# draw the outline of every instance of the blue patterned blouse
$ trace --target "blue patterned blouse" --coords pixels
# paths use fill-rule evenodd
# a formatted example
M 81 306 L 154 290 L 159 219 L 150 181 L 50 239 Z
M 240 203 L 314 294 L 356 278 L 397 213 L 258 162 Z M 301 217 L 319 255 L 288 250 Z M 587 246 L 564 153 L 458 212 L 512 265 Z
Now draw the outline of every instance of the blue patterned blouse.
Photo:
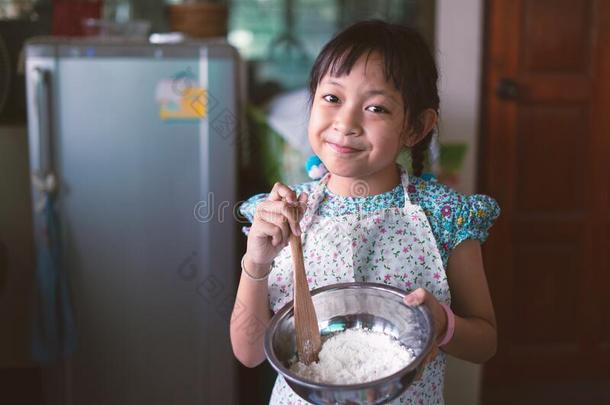
M 489 229 L 500 213 L 500 209 L 496 201 L 489 196 L 477 194 L 468 196 L 458 193 L 449 187 L 434 180 L 425 180 L 420 177 L 410 176 L 409 181 L 408 191 L 411 202 L 421 206 L 427 216 L 446 270 L 450 252 L 461 242 L 467 239 L 475 239 L 483 242 L 487 239 Z M 404 205 L 404 189 L 400 184 L 392 190 L 381 194 L 364 197 L 347 197 L 336 195 L 326 188 L 324 198 L 320 205 L 318 213 L 323 216 L 343 215 L 356 212 L 369 212 L 386 208 L 400 207 Z M 246 201 L 240 206 L 240 211 L 248 220 L 252 221 L 257 203 L 267 198 L 267 194 L 257 194 Z M 317 184 L 317 180 L 290 187 L 298 193 L 306 192 L 310 195 Z

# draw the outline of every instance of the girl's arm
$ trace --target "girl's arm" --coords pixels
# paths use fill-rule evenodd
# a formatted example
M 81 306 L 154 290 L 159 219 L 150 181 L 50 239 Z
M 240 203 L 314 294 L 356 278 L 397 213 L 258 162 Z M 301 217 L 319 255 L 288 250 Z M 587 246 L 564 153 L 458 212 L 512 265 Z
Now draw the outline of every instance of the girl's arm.
M 236 301 L 230 323 L 230 332 L 233 351 L 238 360 L 247 367 L 255 367 L 265 360 L 263 345 L 264 334 L 271 317 L 268 300 L 268 292 L 267 281 L 257 281 L 253 280 L 242 273 L 237 293 Z M 256 277 L 266 274 L 269 270 L 269 266 L 257 266 L 251 263 L 246 255 L 244 266 L 250 274 Z
M 263 345 L 265 331 L 271 317 L 269 306 L 267 280 L 253 280 L 268 275 L 273 261 L 280 251 L 288 244 L 291 233 L 300 236 L 299 222 L 305 210 L 307 201 L 307 193 L 302 193 L 297 197 L 296 193 L 287 186 L 276 182 L 267 199 L 257 204 L 252 226 L 248 235 L 247 249 L 243 262 L 244 269 L 248 274 L 242 273 L 230 323 L 230 336 L 234 354 L 241 363 L 248 367 L 255 367 L 265 360 Z
M 452 309 L 455 314 L 455 331 L 451 341 L 440 349 L 445 352 L 461 359 L 476 363 L 483 363 L 489 359 L 495 354 L 497 345 L 496 320 L 482 261 L 480 241 L 475 240 L 465 240 L 454 249 L 449 257 L 447 275 L 452 298 Z M 438 302 L 431 293 L 423 289 L 418 289 L 405 297 L 405 302 L 410 305 L 427 304 L 432 313 L 439 341 L 444 336 L 447 325 L 446 314 Z
M 445 352 L 461 359 L 477 363 L 482 363 L 488 360 L 495 354 L 497 346 L 496 320 L 483 265 L 480 242 L 476 240 L 465 240 L 454 248 L 449 258 L 447 276 L 452 298 L 452 309 L 455 314 L 455 331 L 452 340 L 441 349 Z

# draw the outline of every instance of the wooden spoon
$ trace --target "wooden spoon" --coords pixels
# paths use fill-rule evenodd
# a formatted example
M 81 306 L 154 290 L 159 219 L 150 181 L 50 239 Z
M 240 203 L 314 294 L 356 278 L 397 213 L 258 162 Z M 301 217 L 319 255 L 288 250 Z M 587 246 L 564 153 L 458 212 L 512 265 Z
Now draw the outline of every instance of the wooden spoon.
M 291 233 L 290 242 L 294 268 L 294 311 L 296 338 L 296 346 L 299 359 L 302 363 L 307 364 L 318 361 L 318 354 L 321 348 L 321 339 L 318 326 L 317 318 L 311 296 L 305 272 L 301 238 Z

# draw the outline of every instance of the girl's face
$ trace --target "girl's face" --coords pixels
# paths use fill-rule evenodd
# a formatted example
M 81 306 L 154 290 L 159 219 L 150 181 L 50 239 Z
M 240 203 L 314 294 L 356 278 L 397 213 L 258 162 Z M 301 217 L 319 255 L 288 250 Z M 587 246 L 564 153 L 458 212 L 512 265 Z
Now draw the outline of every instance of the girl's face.
M 370 178 L 389 170 L 395 170 L 395 160 L 406 139 L 404 106 L 401 94 L 384 79 L 382 58 L 378 54 L 372 53 L 365 65 L 366 55 L 362 56 L 355 64 L 349 74 L 340 77 L 324 76 L 317 87 L 312 106 L 308 130 L 309 140 L 314 151 L 320 158 L 330 172 L 338 176 L 354 178 Z

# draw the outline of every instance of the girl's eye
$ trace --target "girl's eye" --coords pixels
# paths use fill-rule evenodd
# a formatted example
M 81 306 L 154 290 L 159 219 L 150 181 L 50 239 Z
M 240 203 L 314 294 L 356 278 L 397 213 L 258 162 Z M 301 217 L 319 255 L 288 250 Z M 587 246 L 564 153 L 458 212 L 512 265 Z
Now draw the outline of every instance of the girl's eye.
M 335 103 L 339 101 L 339 99 L 335 96 L 331 94 L 327 94 L 322 97 L 325 101 L 332 103 Z
M 367 110 L 376 113 L 389 113 L 389 111 L 385 108 L 381 106 L 375 105 L 368 107 Z

